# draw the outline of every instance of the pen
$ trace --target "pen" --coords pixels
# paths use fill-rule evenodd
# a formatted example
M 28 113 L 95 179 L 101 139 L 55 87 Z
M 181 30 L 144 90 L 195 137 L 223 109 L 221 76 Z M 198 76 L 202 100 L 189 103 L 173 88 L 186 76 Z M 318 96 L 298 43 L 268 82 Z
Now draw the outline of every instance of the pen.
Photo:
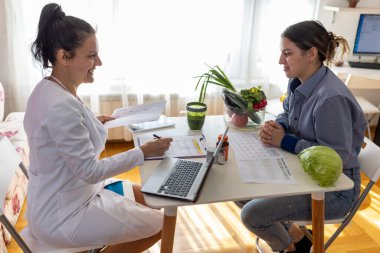
M 161 137 L 155 134 L 153 134 L 154 137 L 158 139 L 161 139 Z
M 206 138 L 202 132 L 202 137 L 200 139 L 201 144 L 203 145 L 205 150 L 207 150 L 206 146 L 207 146 Z

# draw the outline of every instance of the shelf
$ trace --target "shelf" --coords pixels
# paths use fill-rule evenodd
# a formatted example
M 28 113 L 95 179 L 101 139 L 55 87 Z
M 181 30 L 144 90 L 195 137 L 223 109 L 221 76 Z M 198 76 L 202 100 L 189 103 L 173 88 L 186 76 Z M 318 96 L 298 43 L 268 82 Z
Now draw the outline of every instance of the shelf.
M 352 12 L 369 13 L 380 13 L 380 8 L 357 8 L 359 7 L 353 8 L 345 7 L 335 6 L 325 5 L 324 8 L 326 10 L 336 12 Z
M 336 22 L 335 21 L 337 11 L 338 12 L 352 12 L 363 13 L 367 13 L 372 14 L 372 13 L 376 14 L 380 13 L 380 8 L 362 8 L 358 7 L 354 8 L 345 7 L 337 6 L 325 5 L 324 8 L 325 10 L 334 12 L 333 13 L 332 16 L 332 23 Z

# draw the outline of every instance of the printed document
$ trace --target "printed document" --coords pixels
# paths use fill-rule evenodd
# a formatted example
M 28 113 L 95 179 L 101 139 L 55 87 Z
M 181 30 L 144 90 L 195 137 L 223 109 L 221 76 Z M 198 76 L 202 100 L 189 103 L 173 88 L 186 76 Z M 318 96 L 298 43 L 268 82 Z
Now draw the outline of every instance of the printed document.
M 189 158 L 200 157 L 206 157 L 206 145 L 204 139 L 202 135 L 195 135 L 193 136 L 170 136 L 173 140 L 171 143 L 169 150 L 166 151 L 163 156 L 159 157 L 154 157 L 146 158 L 147 160 L 152 159 L 162 159 L 165 157 Z M 140 146 L 146 142 L 153 139 L 152 134 L 148 134 L 137 137 L 137 145 Z
M 258 137 L 256 132 L 247 132 L 245 133 L 230 133 L 230 144 L 235 153 L 240 173 L 241 179 L 243 182 L 252 183 L 272 183 L 293 184 L 297 184 L 287 165 L 285 158 L 277 152 L 276 148 L 266 146 L 262 144 Z
M 165 100 L 157 102 L 149 103 L 123 108 L 119 108 L 114 111 L 111 116 L 116 118 L 115 120 L 107 121 L 104 125 L 107 129 L 122 126 L 127 126 L 131 124 L 139 123 L 158 120 L 163 112 L 166 102 Z

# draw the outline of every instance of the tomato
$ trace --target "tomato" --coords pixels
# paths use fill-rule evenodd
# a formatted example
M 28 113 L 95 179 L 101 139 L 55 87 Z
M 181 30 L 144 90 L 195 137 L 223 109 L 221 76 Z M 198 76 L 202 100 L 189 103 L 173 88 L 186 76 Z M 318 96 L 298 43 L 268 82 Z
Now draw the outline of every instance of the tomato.
M 234 126 L 239 127 L 245 127 L 247 125 L 248 121 L 248 116 L 245 114 L 241 114 L 233 113 L 232 117 L 231 118 L 231 122 Z

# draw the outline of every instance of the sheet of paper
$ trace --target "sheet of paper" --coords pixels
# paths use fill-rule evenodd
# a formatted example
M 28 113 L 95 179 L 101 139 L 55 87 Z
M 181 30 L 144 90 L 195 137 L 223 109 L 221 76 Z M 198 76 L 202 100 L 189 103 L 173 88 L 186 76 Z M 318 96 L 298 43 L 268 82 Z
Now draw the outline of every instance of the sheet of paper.
M 282 158 L 274 159 L 266 158 L 268 159 L 243 160 L 238 162 L 241 178 L 243 182 L 252 183 L 277 183 L 296 184 L 295 180 L 292 176 L 290 171 L 284 159 Z
M 258 159 L 265 158 L 282 158 L 282 156 L 278 153 L 276 149 L 274 148 L 265 147 L 258 138 L 255 133 L 251 132 L 252 133 L 230 133 L 229 135 L 231 138 L 230 142 L 235 152 L 235 153 L 239 160 L 255 159 L 260 158 Z
M 273 183 L 292 184 L 296 184 L 296 181 L 292 175 L 288 167 L 285 159 L 278 153 L 276 149 L 264 146 L 258 138 L 257 134 L 252 132 L 247 133 L 230 133 L 229 142 L 236 156 L 242 182 L 253 183 Z
M 120 126 L 127 126 L 131 124 L 139 123 L 158 120 L 164 109 L 166 102 L 165 100 L 157 102 L 144 104 L 123 108 L 119 108 L 115 110 L 111 115 L 117 119 L 111 121 L 107 121 L 104 125 L 107 129 Z
M 161 159 L 165 157 L 176 157 L 180 158 L 201 157 L 206 157 L 206 146 L 203 140 L 202 135 L 195 135 L 193 136 L 169 136 L 174 139 L 171 143 L 169 150 L 166 151 L 163 156 L 159 157 L 152 157 L 147 159 Z M 144 143 L 152 139 L 153 137 L 150 133 L 142 136 L 137 137 L 137 145 L 140 146 Z

